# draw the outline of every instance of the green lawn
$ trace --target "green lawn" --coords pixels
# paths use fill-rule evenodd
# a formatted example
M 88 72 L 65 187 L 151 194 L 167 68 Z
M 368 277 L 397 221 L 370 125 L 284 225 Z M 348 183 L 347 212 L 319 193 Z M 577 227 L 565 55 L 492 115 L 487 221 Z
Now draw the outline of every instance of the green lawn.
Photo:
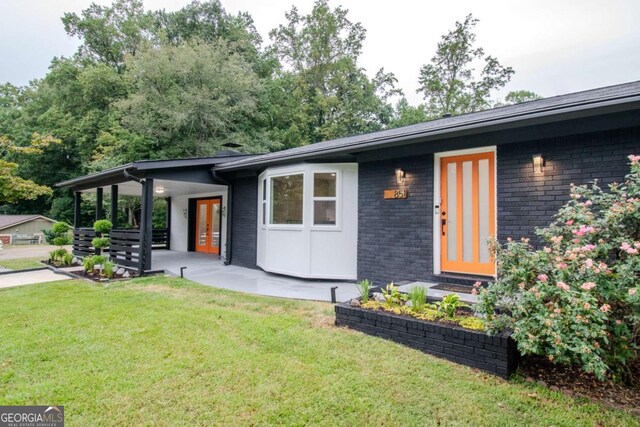
M 31 258 L 9 259 L 0 259 L 0 266 L 13 270 L 20 270 L 37 268 L 45 266 L 39 262 L 42 257 L 38 258 Z
M 185 280 L 153 277 L 104 287 L 80 281 L 68 281 L 0 290 L 0 405 L 65 405 L 68 426 L 81 425 L 396 425 L 543 426 L 640 425 L 640 421 L 621 411 L 608 410 L 519 380 L 504 381 L 387 341 L 333 326 L 332 305 L 252 296 L 199 286 Z

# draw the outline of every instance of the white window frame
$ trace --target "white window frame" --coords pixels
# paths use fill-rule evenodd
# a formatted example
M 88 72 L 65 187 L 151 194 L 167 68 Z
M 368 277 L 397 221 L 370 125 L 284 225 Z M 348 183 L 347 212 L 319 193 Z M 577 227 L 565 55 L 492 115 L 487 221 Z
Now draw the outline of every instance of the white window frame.
M 310 204 L 311 218 L 310 228 L 317 230 L 328 230 L 340 229 L 340 220 L 341 216 L 340 214 L 341 186 L 341 172 L 338 170 L 310 170 L 311 178 L 311 200 Z M 315 201 L 335 201 L 335 224 L 315 224 Z M 315 197 L 315 174 L 328 174 L 335 174 L 335 196 L 329 197 Z
M 267 204 L 266 220 L 268 229 L 289 230 L 303 230 L 305 226 L 306 204 L 306 196 L 307 174 L 305 170 L 296 170 L 294 171 L 290 171 L 266 175 L 265 179 L 267 180 L 267 191 L 266 206 Z M 271 197 L 272 179 L 275 178 L 289 176 L 293 175 L 302 175 L 303 179 L 302 192 L 302 222 L 299 224 L 271 224 L 271 218 L 272 201 Z

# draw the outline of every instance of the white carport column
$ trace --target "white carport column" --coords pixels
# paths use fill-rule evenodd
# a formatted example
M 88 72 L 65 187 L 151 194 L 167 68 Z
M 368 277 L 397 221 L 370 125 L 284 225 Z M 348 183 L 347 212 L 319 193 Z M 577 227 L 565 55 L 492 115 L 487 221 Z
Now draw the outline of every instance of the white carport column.
M 140 246 L 139 269 L 139 273 L 141 274 L 145 271 L 151 269 L 152 262 L 152 221 L 153 199 L 153 179 L 147 178 L 142 181 L 141 215 L 140 232 Z

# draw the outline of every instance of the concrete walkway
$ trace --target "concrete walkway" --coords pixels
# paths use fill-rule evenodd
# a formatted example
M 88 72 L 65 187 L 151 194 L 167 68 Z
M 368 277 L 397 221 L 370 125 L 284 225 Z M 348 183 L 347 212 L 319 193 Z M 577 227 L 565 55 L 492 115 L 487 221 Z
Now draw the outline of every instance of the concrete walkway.
M 449 294 L 456 294 L 460 296 L 460 300 L 467 303 L 472 304 L 477 303 L 477 296 L 470 294 L 458 292 L 451 291 L 447 291 L 436 289 L 432 289 L 432 287 L 437 285 L 437 283 L 425 282 L 415 282 L 397 287 L 404 292 L 408 292 L 415 286 L 421 286 L 427 288 L 427 296 L 431 298 L 433 297 L 438 298 L 442 298 Z
M 46 269 L 41 270 L 29 271 L 21 271 L 19 272 L 0 275 L 0 289 L 18 286 L 57 281 L 70 279 L 67 276 L 54 273 L 53 271 Z
M 331 288 L 337 286 L 336 293 L 337 301 L 341 302 L 360 296 L 354 284 L 336 281 L 316 280 L 306 280 L 268 273 L 263 271 L 233 266 L 225 266 L 219 258 L 214 255 L 194 252 L 184 252 L 159 250 L 152 253 L 152 269 L 163 269 L 174 275 L 180 276 L 180 267 L 185 266 L 184 277 L 195 282 L 209 286 L 262 295 L 296 299 L 327 301 L 331 301 Z

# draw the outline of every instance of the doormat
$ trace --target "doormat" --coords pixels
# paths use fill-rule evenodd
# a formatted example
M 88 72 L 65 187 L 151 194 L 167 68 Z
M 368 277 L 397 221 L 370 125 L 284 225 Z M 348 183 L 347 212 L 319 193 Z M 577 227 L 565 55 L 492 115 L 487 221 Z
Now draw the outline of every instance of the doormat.
M 430 289 L 446 291 L 453 292 L 468 294 L 471 294 L 471 292 L 473 288 L 470 286 L 451 284 L 437 284 L 437 285 L 430 287 Z

